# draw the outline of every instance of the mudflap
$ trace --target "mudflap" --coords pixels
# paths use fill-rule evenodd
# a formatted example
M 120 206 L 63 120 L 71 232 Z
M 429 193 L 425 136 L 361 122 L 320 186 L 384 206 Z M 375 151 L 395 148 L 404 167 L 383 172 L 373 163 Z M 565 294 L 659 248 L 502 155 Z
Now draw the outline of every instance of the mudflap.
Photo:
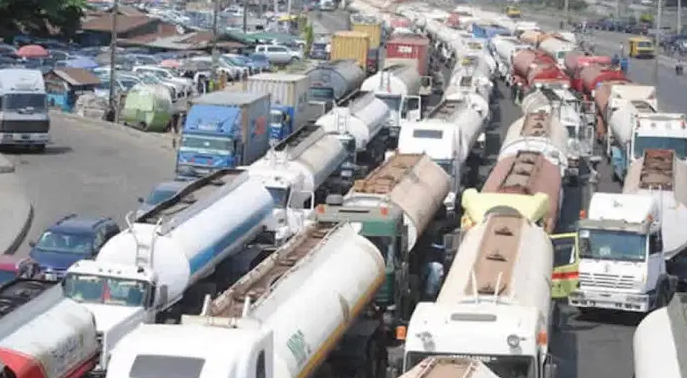
M 330 354 L 328 364 L 338 373 L 347 377 L 372 378 L 385 378 L 388 362 L 388 354 L 386 348 L 386 337 L 381 319 L 358 319 L 348 330 L 336 347 Z

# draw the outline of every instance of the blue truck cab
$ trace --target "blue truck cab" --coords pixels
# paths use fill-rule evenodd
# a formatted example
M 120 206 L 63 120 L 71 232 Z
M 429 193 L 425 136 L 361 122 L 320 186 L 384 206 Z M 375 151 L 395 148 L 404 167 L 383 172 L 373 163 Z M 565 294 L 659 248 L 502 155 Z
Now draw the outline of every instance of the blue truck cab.
M 218 91 L 201 96 L 193 101 L 182 130 L 181 141 L 177 153 L 176 168 L 177 178 L 184 179 L 199 177 L 221 169 L 248 165 L 261 158 L 269 148 L 270 133 L 268 129 L 271 115 L 270 95 L 241 92 Z
M 294 131 L 294 127 L 293 123 L 295 118 L 295 109 L 292 107 L 283 105 L 273 104 L 270 113 L 270 123 L 269 127 L 270 131 L 270 139 L 277 141 L 283 140 Z
M 108 240 L 120 232 L 120 228 L 113 219 L 106 217 L 90 217 L 71 214 L 61 219 L 44 231 L 38 241 L 29 242 L 31 250 L 28 256 L 40 266 L 40 270 L 46 274 L 46 278 L 53 279 L 61 279 L 68 268 L 77 261 L 85 259 L 93 259 Z

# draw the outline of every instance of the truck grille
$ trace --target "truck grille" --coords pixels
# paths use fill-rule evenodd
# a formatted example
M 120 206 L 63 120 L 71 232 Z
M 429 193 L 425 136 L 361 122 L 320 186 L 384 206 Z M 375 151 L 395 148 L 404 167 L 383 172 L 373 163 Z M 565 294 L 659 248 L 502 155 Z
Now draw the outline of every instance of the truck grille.
M 602 288 L 619 289 L 633 289 L 634 285 L 634 277 L 630 276 L 615 275 L 611 274 L 591 273 L 583 273 L 581 272 L 579 276 L 580 278 L 580 286 L 598 287 Z
M 48 120 L 4 120 L 0 122 L 0 131 L 8 133 L 46 133 L 49 131 L 50 125 Z

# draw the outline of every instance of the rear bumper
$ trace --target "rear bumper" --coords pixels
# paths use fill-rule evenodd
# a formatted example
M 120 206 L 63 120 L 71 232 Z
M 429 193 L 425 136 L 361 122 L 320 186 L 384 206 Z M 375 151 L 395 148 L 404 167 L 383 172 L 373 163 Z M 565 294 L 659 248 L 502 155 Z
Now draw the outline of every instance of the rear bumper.
M 44 145 L 50 142 L 50 137 L 49 133 L 0 133 L 0 144 L 5 145 Z

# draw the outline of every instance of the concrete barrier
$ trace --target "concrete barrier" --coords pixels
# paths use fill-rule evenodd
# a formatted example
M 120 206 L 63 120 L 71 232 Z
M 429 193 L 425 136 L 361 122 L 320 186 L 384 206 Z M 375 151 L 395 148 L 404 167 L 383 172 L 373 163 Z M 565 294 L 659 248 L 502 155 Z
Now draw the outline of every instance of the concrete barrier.
M 6 157 L 0 154 L 0 212 L 3 224 L 0 230 L 0 251 L 5 254 L 13 254 L 19 249 L 30 229 L 32 224 L 34 213 L 33 205 L 25 192 L 25 187 L 22 181 L 14 172 L 14 164 Z

